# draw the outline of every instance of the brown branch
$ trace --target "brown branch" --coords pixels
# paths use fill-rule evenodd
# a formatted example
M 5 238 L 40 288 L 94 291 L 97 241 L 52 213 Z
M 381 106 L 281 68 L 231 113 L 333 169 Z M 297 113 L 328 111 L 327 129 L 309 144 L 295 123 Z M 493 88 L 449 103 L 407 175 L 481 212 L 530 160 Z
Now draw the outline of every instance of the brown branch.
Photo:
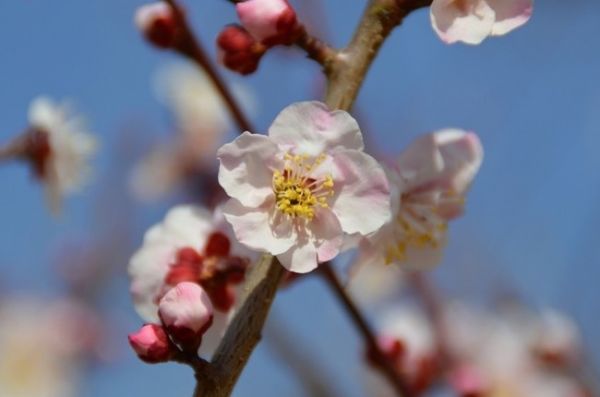
M 332 48 L 323 41 L 316 37 L 309 34 L 305 26 L 302 26 L 294 44 L 305 51 L 308 57 L 314 60 L 323 67 L 323 71 L 326 76 L 330 75 L 332 68 L 337 56 L 337 51 Z
M 0 147 L 0 161 L 10 161 L 22 158 L 27 155 L 27 132 L 26 132 L 14 138 L 14 139 L 4 146 Z
M 383 42 L 395 27 L 399 25 L 408 14 L 413 11 L 431 4 L 431 0 L 371 0 L 367 6 L 359 26 L 350 44 L 338 54 L 329 76 L 325 102 L 332 108 L 347 110 L 351 108 L 365 77 Z
M 261 338 L 262 329 L 281 279 L 285 271 L 282 265 L 269 254 L 265 254 L 249 274 L 240 300 L 241 304 L 224 337 L 215 353 L 211 363 L 214 371 L 204 372 L 196 372 L 197 386 L 194 393 L 194 397 L 221 397 L 230 395 L 239 377 L 253 350 Z
M 220 75 L 196 37 L 187 21 L 184 11 L 179 5 L 176 0 L 165 0 L 172 8 L 178 23 L 179 30 L 175 45 L 175 50 L 182 55 L 190 59 L 206 72 L 225 102 L 240 131 L 253 131 L 253 128 L 239 105 L 230 91 L 224 80 Z
M 379 367 L 397 392 L 399 396 L 409 397 L 413 395 L 407 383 L 393 366 L 391 361 L 385 356 L 379 347 L 375 334 L 357 306 L 345 290 L 334 271 L 328 263 L 320 265 L 319 270 L 334 292 L 351 318 L 356 327 L 360 332 L 366 343 L 367 348 L 372 351 Z

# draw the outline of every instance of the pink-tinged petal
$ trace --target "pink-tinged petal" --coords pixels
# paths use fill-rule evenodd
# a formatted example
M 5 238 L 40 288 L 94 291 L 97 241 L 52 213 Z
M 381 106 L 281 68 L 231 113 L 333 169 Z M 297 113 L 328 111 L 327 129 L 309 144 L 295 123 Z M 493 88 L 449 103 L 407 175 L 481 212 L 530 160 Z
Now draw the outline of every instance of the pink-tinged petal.
M 293 150 L 297 154 L 306 154 L 312 156 L 317 156 L 325 152 L 339 147 L 356 150 L 363 150 L 364 146 L 360 129 L 356 121 L 349 113 L 340 110 L 330 111 L 326 105 L 319 102 L 314 101 L 310 102 L 301 102 L 290 105 L 280 112 L 269 129 L 269 136 L 285 150 Z
M 483 148 L 476 134 L 457 129 L 445 129 L 434 133 L 434 140 L 443 161 L 443 171 L 440 177 L 443 183 L 447 183 L 453 193 L 461 195 L 467 190 L 480 167 L 483 159 Z
M 341 150 L 332 154 L 335 167 L 333 177 L 336 196 L 330 207 L 338 218 L 344 232 L 349 234 L 356 233 L 366 235 L 375 231 L 390 220 L 391 216 L 390 191 L 389 183 L 384 171 L 378 162 L 370 156 L 362 152 L 353 150 Z
M 491 35 L 496 36 L 505 34 L 525 24 L 531 17 L 533 9 L 533 0 L 486 0 L 490 6 L 495 12 L 495 22 L 492 28 Z
M 177 241 L 177 246 L 191 246 L 198 249 L 204 245 L 205 237 L 213 231 L 214 227 L 212 223 L 212 214 L 204 208 L 192 205 L 179 205 L 170 210 L 166 215 L 162 225 L 163 229 L 161 239 L 170 238 Z M 152 239 L 152 234 L 147 238 Z
M 495 19 L 495 14 L 493 9 L 489 6 L 485 0 L 434 0 L 430 8 L 430 17 L 433 28 L 443 42 L 450 44 L 460 41 L 472 45 L 481 43 L 485 38 L 491 34 Z
M 265 42 L 265 44 L 275 44 L 289 41 L 293 37 L 286 37 L 295 33 L 297 26 L 297 21 L 295 12 L 286 0 L 247 0 L 237 3 L 236 8 L 237 13 L 240 20 L 245 29 L 258 41 Z
M 283 165 L 279 147 L 268 137 L 245 132 L 232 142 L 222 146 L 217 153 L 220 163 L 218 181 L 229 196 L 236 199 L 245 206 L 252 207 L 257 207 L 273 194 L 272 185 L 273 169 L 282 169 Z
M 159 306 L 159 316 L 170 335 L 179 343 L 191 344 L 195 348 L 196 348 L 204 333 L 212 323 L 213 313 L 213 307 L 209 297 L 201 286 L 193 282 L 181 282 L 175 287 L 169 290 L 160 301 Z
M 479 140 L 475 134 L 456 129 L 444 129 L 435 133 L 424 135 L 413 142 L 399 157 L 397 162 L 398 172 L 402 180 L 402 191 L 415 191 L 424 192 L 428 189 L 443 188 L 459 195 L 466 190 L 480 167 L 483 157 L 483 150 Z
M 148 363 L 159 363 L 168 361 L 171 355 L 171 344 L 165 331 L 161 326 L 153 324 L 146 324 L 138 332 L 128 335 L 129 343 L 140 359 Z
M 333 212 L 327 209 L 321 209 L 316 212 L 315 218 L 311 221 L 309 225 L 313 240 L 317 249 L 318 261 L 321 263 L 333 259 L 340 251 L 343 241 L 343 232 L 339 221 Z
M 307 273 L 317 268 L 318 264 L 317 257 L 317 250 L 313 242 L 308 239 L 304 239 L 303 241 L 300 241 L 294 246 L 284 253 L 277 255 L 279 261 L 288 271 L 296 273 Z
M 231 225 L 238 240 L 251 249 L 268 252 L 274 255 L 278 255 L 286 251 L 296 243 L 297 236 L 292 227 L 291 222 L 289 222 L 282 216 L 277 218 L 277 214 L 273 215 L 274 203 L 269 201 L 259 208 L 252 208 L 246 207 L 238 201 L 234 199 L 230 199 L 223 208 L 223 213 L 226 219 Z

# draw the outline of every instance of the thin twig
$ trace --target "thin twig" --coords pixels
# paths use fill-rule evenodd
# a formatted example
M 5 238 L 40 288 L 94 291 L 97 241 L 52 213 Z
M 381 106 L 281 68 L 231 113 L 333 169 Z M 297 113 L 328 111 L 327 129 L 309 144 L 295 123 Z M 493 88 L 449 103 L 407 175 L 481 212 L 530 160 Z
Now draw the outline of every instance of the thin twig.
M 351 318 L 353 322 L 365 341 L 369 351 L 372 351 L 383 373 L 394 387 L 399 396 L 409 397 L 413 395 L 407 383 L 398 371 L 393 367 L 392 363 L 383 353 L 379 347 L 375 334 L 357 306 L 345 290 L 334 271 L 328 263 L 320 265 L 319 270 L 334 292 Z
M 191 29 L 183 10 L 176 0 L 165 0 L 173 9 L 178 22 L 179 31 L 175 46 L 176 51 L 195 62 L 201 68 L 205 71 L 224 100 L 232 116 L 241 132 L 246 131 L 253 131 L 252 126 L 223 79 L 215 67 Z
M 10 161 L 15 160 L 21 158 L 26 155 L 26 133 L 25 133 L 18 136 L 14 139 L 4 146 L 0 147 L 0 162 L 5 161 Z

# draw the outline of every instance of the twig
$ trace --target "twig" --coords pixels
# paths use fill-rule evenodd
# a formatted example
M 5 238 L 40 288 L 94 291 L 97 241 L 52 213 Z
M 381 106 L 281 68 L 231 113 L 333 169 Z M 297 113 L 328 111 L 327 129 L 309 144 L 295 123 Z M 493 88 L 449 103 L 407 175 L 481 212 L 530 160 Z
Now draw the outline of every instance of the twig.
M 18 136 L 14 139 L 4 146 L 0 147 L 0 162 L 5 161 L 10 161 L 21 158 L 26 155 L 26 150 L 27 142 L 26 133 L 25 133 Z
M 393 366 L 390 360 L 385 357 L 378 345 L 376 337 L 370 326 L 362 315 L 357 306 L 346 292 L 343 286 L 337 277 L 334 271 L 328 263 L 320 265 L 319 270 L 334 292 L 348 313 L 364 339 L 369 350 L 372 351 L 383 373 L 394 387 L 399 396 L 409 397 L 413 395 L 408 385 L 399 373 Z
M 314 60 L 323 67 L 323 71 L 326 76 L 329 76 L 336 58 L 338 56 L 337 51 L 332 48 L 320 39 L 309 34 L 305 26 L 302 26 L 295 43 L 298 47 L 304 50 L 309 58 Z
M 179 31 L 175 46 L 176 51 L 193 61 L 206 72 L 225 102 L 240 131 L 253 131 L 252 127 L 241 108 L 236 101 L 225 82 L 216 69 L 200 43 L 196 38 L 187 20 L 183 10 L 179 5 L 176 0 L 165 0 L 172 8 L 178 23 Z

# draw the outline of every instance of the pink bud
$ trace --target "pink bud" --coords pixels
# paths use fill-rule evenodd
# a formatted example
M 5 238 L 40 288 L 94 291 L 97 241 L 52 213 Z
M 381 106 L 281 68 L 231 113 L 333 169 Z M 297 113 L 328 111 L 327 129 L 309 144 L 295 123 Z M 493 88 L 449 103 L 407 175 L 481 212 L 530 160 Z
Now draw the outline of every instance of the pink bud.
M 228 68 L 241 74 L 246 75 L 255 71 L 258 67 L 259 62 L 266 49 L 263 45 L 258 42 L 243 28 L 237 25 L 229 25 L 220 33 L 217 39 L 217 45 L 219 53 L 219 59 L 222 64 Z
M 177 24 L 174 13 L 170 5 L 163 2 L 158 2 L 147 4 L 140 7 L 136 11 L 134 20 L 136 25 L 150 43 L 160 48 L 169 48 L 173 46 L 175 42 L 177 31 Z
M 457 394 L 462 397 L 479 397 L 487 394 L 487 388 L 485 380 L 477 368 L 467 365 L 461 365 L 453 370 L 450 376 L 450 381 Z
M 237 3 L 236 8 L 240 21 L 247 31 L 258 41 L 267 45 L 284 44 L 291 44 L 294 40 L 298 32 L 298 24 L 295 12 L 287 0 L 248 0 Z
M 185 349 L 196 350 L 200 344 L 203 335 L 212 323 L 213 315 L 213 307 L 209 297 L 201 286 L 192 282 L 182 282 L 167 292 L 159 302 L 159 315 L 170 336 Z
M 130 334 L 128 337 L 130 344 L 140 359 L 149 363 L 158 363 L 168 361 L 170 357 L 171 345 L 168 337 L 165 331 L 161 326 L 153 324 L 146 324 L 138 332 Z

